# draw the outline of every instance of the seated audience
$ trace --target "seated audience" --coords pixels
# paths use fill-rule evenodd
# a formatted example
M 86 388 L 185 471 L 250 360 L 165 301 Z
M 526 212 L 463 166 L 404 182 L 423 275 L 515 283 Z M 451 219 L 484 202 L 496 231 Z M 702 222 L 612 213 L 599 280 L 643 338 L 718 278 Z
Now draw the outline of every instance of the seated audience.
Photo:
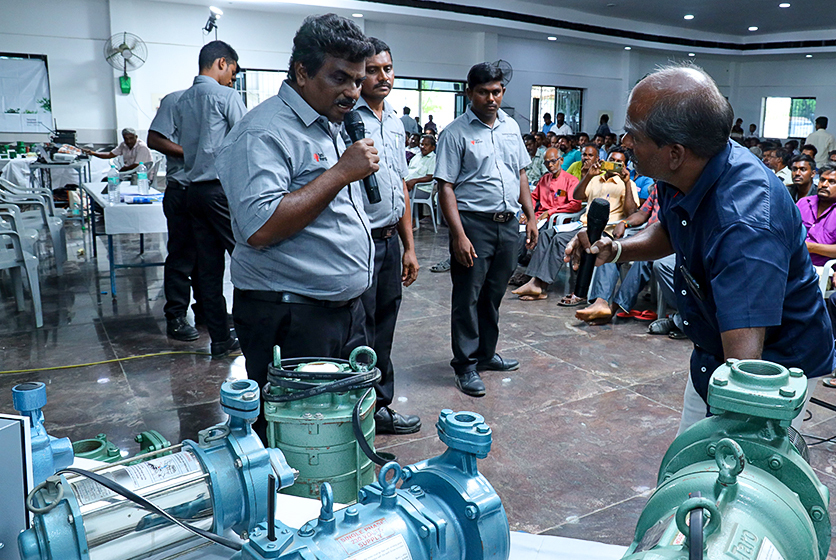
M 538 146 L 537 151 L 539 155 L 543 156 L 545 152 L 548 147 L 548 140 L 545 133 L 541 132 L 533 133 Z
M 577 145 L 574 136 L 560 136 L 558 140 L 558 145 L 563 161 L 562 169 L 567 170 L 574 162 L 581 160 L 581 155 L 580 150 L 577 149 Z
M 620 147 L 614 147 L 610 153 L 608 161 L 621 163 L 623 167 L 620 175 L 610 171 L 601 174 L 600 163 L 592 164 L 589 170 L 575 188 L 573 195 L 575 199 L 590 202 L 598 197 L 607 199 L 610 205 L 609 225 L 604 229 L 610 234 L 618 221 L 636 212 L 638 208 L 638 194 L 635 184 L 630 180 L 625 149 Z M 566 246 L 582 226 L 586 224 L 586 213 L 576 228 L 570 231 L 559 231 L 555 228 L 549 228 L 541 234 L 526 272 L 532 277 L 530 281 L 512 292 L 527 301 L 547 298 L 546 289 L 554 282 L 563 266 Z M 568 293 L 558 305 L 571 306 L 582 304 L 585 300 Z
M 828 157 L 827 161 L 834 163 L 836 163 L 836 150 L 835 150 L 828 152 Z
M 420 153 L 420 149 L 419 142 L 420 144 L 421 135 L 416 133 L 414 134 L 408 134 L 407 139 L 406 155 L 407 163 L 409 163 L 414 156 Z
M 579 181 L 583 176 L 589 169 L 592 163 L 597 163 L 599 160 L 599 152 L 594 144 L 586 144 L 581 149 L 581 160 L 574 163 L 567 169 L 567 173 L 575 176 Z
M 761 160 L 763 156 L 763 152 L 760 146 L 760 141 L 757 137 L 754 137 L 746 139 L 746 145 L 753 154 Z
M 793 157 L 800 154 L 799 149 L 798 151 L 799 144 L 797 140 L 788 140 L 784 145 L 785 149 L 789 150 L 791 157 Z
M 546 148 L 551 147 L 558 148 L 558 142 L 557 135 L 553 132 L 550 131 L 546 134 L 547 138 L 547 143 Z
M 605 160 L 607 156 L 607 152 L 604 146 L 604 135 L 597 134 L 592 138 L 592 143 L 598 148 L 599 152 L 599 159 Z
M 582 146 L 589 143 L 590 139 L 588 134 L 584 132 L 581 132 L 577 134 L 576 138 L 576 142 L 577 146 Z
M 813 181 L 815 174 L 815 160 L 809 155 L 803 154 L 793 158 L 790 165 L 792 180 L 792 184 L 787 187 L 793 199 L 796 203 L 803 198 L 817 193 L 817 189 Z
M 607 263 L 596 268 L 594 277 L 589 289 L 588 300 L 591 304 L 586 308 L 576 312 L 576 317 L 590 324 L 597 325 L 609 323 L 619 308 L 626 314 L 631 313 L 635 306 L 638 295 L 650 279 L 653 261 L 642 261 L 633 263 L 617 291 L 616 286 L 620 276 L 621 264 Z M 647 199 L 640 209 L 617 224 L 612 233 L 613 238 L 618 239 L 630 233 L 630 229 L 657 222 L 659 209 L 656 187 L 652 185 Z
M 578 183 L 578 179 L 561 168 L 562 159 L 556 149 L 550 148 L 546 153 L 544 162 L 549 171 L 541 177 L 532 194 L 532 200 L 538 222 L 543 217 L 547 218 L 557 213 L 575 213 L 581 209 L 581 201 L 573 197 L 574 190 Z
M 617 145 L 617 136 L 613 132 L 609 134 L 605 135 L 603 148 L 605 149 L 607 157 L 613 147 Z M 606 157 L 603 157 L 602 160 L 606 160 Z
M 121 172 L 130 171 L 137 167 L 140 163 L 144 163 L 150 169 L 154 159 L 149 149 L 143 140 L 139 139 L 136 132 L 133 128 L 126 128 L 122 130 L 123 142 L 118 145 L 115 149 L 107 153 L 95 152 L 89 149 L 82 149 L 85 154 L 102 159 L 111 159 L 122 155 L 123 167 L 118 170 Z M 149 175 L 149 180 L 154 178 Z
M 763 161 L 782 181 L 786 185 L 792 185 L 792 175 L 790 170 L 787 166 L 790 156 L 788 149 L 771 145 L 763 151 Z
M 408 171 L 405 179 L 406 187 L 410 192 L 418 183 L 419 189 L 428 192 L 432 191 L 432 185 L 425 186 L 421 184 L 432 182 L 435 169 L 436 156 L 435 152 L 436 144 L 435 138 L 431 135 L 424 135 L 421 139 L 419 152 L 411 160 L 408 165 Z
M 755 133 L 757 129 L 757 125 L 753 123 L 749 125 L 749 134 L 746 138 L 747 140 L 751 138 L 755 138 L 755 139 L 759 140 Z
M 531 159 L 529 165 L 524 168 L 529 181 L 530 189 L 533 191 L 541 177 L 549 172 L 543 161 L 543 156 L 538 155 L 537 148 L 537 144 L 534 136 L 526 133 L 523 137 L 523 141 Z
M 811 144 L 806 144 L 801 147 L 801 153 L 809 156 L 814 159 L 814 166 L 815 164 L 815 159 L 818 152 L 817 148 Z
M 817 267 L 823 266 L 828 260 L 836 258 L 836 164 L 828 163 L 821 167 L 819 184 L 817 194 L 801 198 L 797 203 L 803 224 L 807 230 L 806 243 L 813 265 Z
M 653 262 L 652 269 L 653 275 L 658 282 L 659 292 L 656 297 L 663 297 L 667 307 L 676 308 L 676 298 L 674 284 L 674 271 L 676 264 L 676 255 L 673 254 Z M 648 326 L 648 333 L 654 335 L 666 335 L 672 339 L 687 339 L 687 335 L 683 333 L 684 322 L 678 310 L 673 316 L 658 318 Z

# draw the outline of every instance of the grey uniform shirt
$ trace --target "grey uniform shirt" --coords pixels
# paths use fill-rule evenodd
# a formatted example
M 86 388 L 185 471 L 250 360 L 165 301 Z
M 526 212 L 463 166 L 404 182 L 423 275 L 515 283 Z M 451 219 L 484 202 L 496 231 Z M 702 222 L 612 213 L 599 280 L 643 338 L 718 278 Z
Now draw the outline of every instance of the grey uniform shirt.
M 358 297 L 371 286 L 374 252 L 368 219 L 363 208 L 363 183 L 355 182 L 341 190 L 323 212 L 297 234 L 268 247 L 259 249 L 248 244 L 247 240 L 262 227 L 278 208 L 284 196 L 305 186 L 335 164 L 346 148 L 338 129 L 308 105 L 286 81 L 277 95 L 268 99 L 249 112 L 227 137 L 219 152 L 217 161 L 221 182 L 228 200 L 236 246 L 232 254 L 230 270 L 233 283 L 237 289 L 288 292 L 323 300 L 343 301 Z
M 225 137 L 232 128 L 246 113 L 246 109 L 237 90 L 221 85 L 211 77 L 200 75 L 195 78 L 192 86 L 182 94 L 175 107 L 175 126 L 179 134 L 179 144 L 183 146 L 186 178 L 189 183 L 219 179 L 215 163 L 216 153 Z
M 441 134 L 438 143 L 434 178 L 453 184 L 459 210 L 475 212 L 517 212 L 520 208 L 520 171 L 530 163 L 530 157 L 525 148 L 517 123 L 500 109 L 493 127 L 486 125 L 468 108 L 465 113 L 454 120 Z
M 379 119 L 361 96 L 355 107 L 362 117 L 367 138 L 372 138 L 380 156 L 380 170 L 375 174 L 380 189 L 381 201 L 375 204 L 370 204 L 365 196 L 363 198 L 367 215 L 372 229 L 380 228 L 396 224 L 403 215 L 405 208 L 404 186 L 403 179 L 408 173 L 406 158 L 405 137 L 403 125 L 390 104 L 384 100 L 382 120 Z
M 400 117 L 400 119 L 403 125 L 405 132 L 419 134 L 421 134 L 421 129 L 417 122 L 409 115 L 404 115 Z
M 148 129 L 157 132 L 172 142 L 179 144 L 178 134 L 174 121 L 174 110 L 177 102 L 185 90 L 181 90 L 167 95 L 161 100 L 159 108 Z M 166 156 L 166 176 L 167 180 L 173 180 L 184 185 L 188 184 L 186 177 L 183 158 L 171 156 Z

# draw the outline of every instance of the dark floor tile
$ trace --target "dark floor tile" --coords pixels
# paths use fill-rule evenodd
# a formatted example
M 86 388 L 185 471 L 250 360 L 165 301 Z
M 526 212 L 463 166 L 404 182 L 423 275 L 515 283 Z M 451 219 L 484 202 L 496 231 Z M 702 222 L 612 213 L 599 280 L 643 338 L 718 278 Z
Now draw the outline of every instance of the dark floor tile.
M 596 535 L 596 542 L 626 546 L 632 542 L 637 522 L 648 499 L 648 492 L 631 498 L 578 518 L 573 518 L 557 526 L 546 530 L 541 534 L 586 540 L 590 534 Z
M 175 410 L 149 410 L 142 413 L 144 424 L 151 429 L 155 429 L 173 443 L 177 443 L 185 439 L 197 441 L 199 431 L 226 421 L 228 417 L 221 409 L 218 399 L 214 401 L 182 407 Z
M 59 426 L 53 427 L 47 424 L 50 435 L 57 437 L 69 437 L 72 442 L 95 438 L 102 433 L 107 437 L 108 442 L 115 444 L 121 451 L 123 457 L 133 456 L 138 454 L 140 450 L 139 445 L 135 440 L 136 435 L 149 429 L 138 412 L 126 410 L 124 414 L 104 424 L 98 420 L 88 423 L 69 426 Z
M 4 370 L 51 367 L 93 362 L 115 358 L 106 333 L 100 323 L 85 324 L 50 328 L 46 327 L 31 331 L 8 334 L 0 337 L 0 366 Z
M 684 391 L 689 374 L 688 369 L 668 373 L 664 373 L 652 381 L 639 383 L 629 386 L 630 389 L 654 401 L 669 407 L 679 412 L 682 410 L 682 403 Z

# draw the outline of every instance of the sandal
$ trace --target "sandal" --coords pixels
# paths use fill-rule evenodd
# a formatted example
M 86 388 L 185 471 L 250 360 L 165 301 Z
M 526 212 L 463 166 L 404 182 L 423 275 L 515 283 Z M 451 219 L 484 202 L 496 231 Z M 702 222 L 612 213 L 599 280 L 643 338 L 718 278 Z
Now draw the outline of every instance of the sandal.
M 448 272 L 451 267 L 451 261 L 449 258 L 436 264 L 430 267 L 430 271 L 436 273 Z
M 836 378 L 832 377 L 828 377 L 822 380 L 822 385 L 823 385 L 830 388 L 836 388 Z
M 586 298 L 581 298 L 573 294 L 565 295 L 556 305 L 563 307 L 574 307 L 586 304 L 587 302 Z
M 634 309 L 630 314 L 636 319 L 642 321 L 655 321 L 658 317 L 656 313 L 652 311 L 648 310 L 638 312 Z

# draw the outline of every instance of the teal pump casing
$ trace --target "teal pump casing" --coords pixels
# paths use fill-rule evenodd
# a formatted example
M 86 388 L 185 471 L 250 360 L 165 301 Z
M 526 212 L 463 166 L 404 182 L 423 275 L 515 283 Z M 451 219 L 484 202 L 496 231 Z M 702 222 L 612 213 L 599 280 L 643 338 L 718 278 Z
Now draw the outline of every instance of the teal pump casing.
M 684 560 L 689 558 L 754 560 L 765 558 L 772 560 L 825 560 L 830 544 L 829 491 L 818 479 L 806 459 L 806 444 L 790 425 L 804 405 L 808 382 L 801 370 L 759 360 L 729 360 L 714 372 L 709 385 L 708 402 L 713 416 L 699 422 L 677 437 L 664 457 L 658 474 L 657 487 L 640 516 L 633 542 L 623 560 Z

